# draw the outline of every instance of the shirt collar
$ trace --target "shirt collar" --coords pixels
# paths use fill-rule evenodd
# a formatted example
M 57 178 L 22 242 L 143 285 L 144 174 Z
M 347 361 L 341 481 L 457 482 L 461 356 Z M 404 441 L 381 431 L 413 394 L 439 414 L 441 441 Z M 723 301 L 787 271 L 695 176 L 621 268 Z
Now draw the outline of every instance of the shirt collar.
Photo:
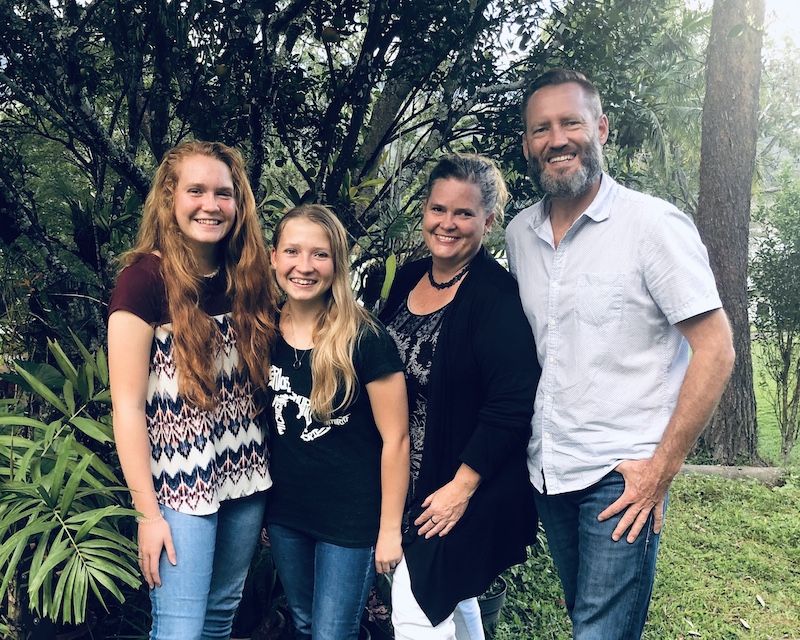
M 606 206 L 611 198 L 612 187 L 616 182 L 604 171 L 601 176 L 601 181 L 599 190 L 589 207 L 580 215 L 596 222 L 602 222 L 610 217 L 610 207 Z M 553 245 L 553 234 L 549 219 L 550 198 L 546 196 L 539 203 L 537 214 L 531 218 L 530 223 L 535 233 L 544 240 Z
M 604 172 L 601 176 L 600 188 L 594 199 L 590 205 L 582 215 L 587 217 L 596 222 L 604 221 L 610 217 L 610 207 L 606 206 L 611 197 L 612 185 L 614 182 L 612 178 Z

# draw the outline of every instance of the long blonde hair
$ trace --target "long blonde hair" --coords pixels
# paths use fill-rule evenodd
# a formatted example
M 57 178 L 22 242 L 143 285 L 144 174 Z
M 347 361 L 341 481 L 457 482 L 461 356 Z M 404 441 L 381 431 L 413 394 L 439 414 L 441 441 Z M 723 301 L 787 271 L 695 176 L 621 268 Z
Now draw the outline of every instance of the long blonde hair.
M 202 280 L 196 257 L 187 245 L 179 229 L 174 210 L 174 199 L 181 163 L 190 156 L 204 156 L 221 161 L 230 169 L 233 181 L 236 218 L 232 229 L 220 244 L 221 265 L 226 275 L 226 295 L 232 302 L 231 321 L 236 334 L 240 371 L 246 370 L 254 386 L 266 390 L 270 348 L 277 336 L 276 316 L 277 290 L 269 273 L 269 262 L 262 232 L 257 219 L 255 200 L 247 178 L 244 162 L 238 150 L 216 142 L 191 141 L 180 144 L 167 152 L 161 162 L 144 205 L 141 225 L 135 246 L 120 258 L 124 267 L 143 256 L 157 251 L 161 256 L 160 267 L 166 290 L 169 315 L 173 329 L 173 351 L 177 369 L 179 391 L 186 400 L 206 410 L 212 409 L 218 394 L 213 364 L 215 354 L 221 346 L 221 335 L 213 319 L 200 309 Z
M 288 222 L 298 219 L 307 220 L 322 227 L 330 241 L 334 270 L 333 282 L 327 297 L 325 307 L 318 317 L 313 333 L 314 348 L 311 356 L 312 388 L 310 400 L 312 413 L 318 421 L 327 422 L 335 411 L 349 406 L 357 396 L 358 384 L 353 358 L 356 343 L 364 330 L 376 330 L 374 321 L 367 311 L 360 306 L 356 300 L 350 284 L 349 246 L 345 229 L 334 213 L 323 205 L 314 204 L 295 207 L 286 213 L 275 227 L 272 241 L 273 247 L 277 250 L 282 232 Z M 341 389 L 344 394 L 342 401 L 334 407 L 337 394 Z

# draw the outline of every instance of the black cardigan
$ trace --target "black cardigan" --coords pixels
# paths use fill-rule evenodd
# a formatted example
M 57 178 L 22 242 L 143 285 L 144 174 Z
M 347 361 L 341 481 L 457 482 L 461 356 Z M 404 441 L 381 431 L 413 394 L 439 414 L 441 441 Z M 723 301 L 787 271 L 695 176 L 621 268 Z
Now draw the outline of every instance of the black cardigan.
M 404 541 L 404 553 L 409 568 L 414 596 L 434 626 L 450 615 L 461 600 L 481 594 L 502 570 L 526 560 L 526 546 L 536 540 L 537 518 L 526 463 L 534 396 L 540 372 L 531 330 L 523 311 L 513 277 L 482 248 L 471 264 L 470 270 L 445 312 L 429 379 L 427 417 L 422 463 L 411 521 L 421 513 L 421 503 L 428 495 L 451 480 L 463 462 L 479 473 L 483 479 L 461 519 L 447 536 L 426 539 L 417 535 L 415 526 Z M 398 273 L 380 319 L 387 324 L 428 269 L 431 258 L 405 265 Z

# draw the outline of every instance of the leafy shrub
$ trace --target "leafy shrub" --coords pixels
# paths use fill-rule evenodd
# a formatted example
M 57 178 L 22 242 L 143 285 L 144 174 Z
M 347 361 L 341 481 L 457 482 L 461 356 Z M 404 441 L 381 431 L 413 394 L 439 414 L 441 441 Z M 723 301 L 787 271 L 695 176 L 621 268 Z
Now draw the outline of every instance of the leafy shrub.
M 136 589 L 140 584 L 136 548 L 124 526 L 123 517 L 137 514 L 126 506 L 126 493 L 113 468 L 103 457 L 110 458 L 112 435 L 107 363 L 102 349 L 93 355 L 75 338 L 83 362 L 76 368 L 55 341 L 48 345 L 59 369 L 46 364 L 15 363 L 16 374 L 3 375 L 25 390 L 18 404 L 0 418 L 0 597 L 7 605 L 12 627 L 18 628 L 28 611 L 56 622 L 78 624 L 85 621 L 91 598 L 105 608 L 108 596 L 123 602 L 122 584 Z

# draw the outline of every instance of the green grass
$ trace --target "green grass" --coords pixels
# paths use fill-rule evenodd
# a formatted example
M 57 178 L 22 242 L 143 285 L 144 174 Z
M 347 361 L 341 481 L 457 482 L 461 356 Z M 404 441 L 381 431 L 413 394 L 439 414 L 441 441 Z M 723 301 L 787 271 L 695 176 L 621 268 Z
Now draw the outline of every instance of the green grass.
M 671 488 L 669 507 L 660 549 L 653 597 L 644 635 L 644 640 L 727 640 L 745 638 L 756 640 L 800 640 L 800 447 L 795 447 L 791 454 L 782 486 L 768 487 L 751 480 L 734 480 L 698 475 L 677 477 Z M 496 640 L 571 640 L 570 628 L 556 571 L 546 551 L 544 535 L 527 563 L 504 573 L 509 583 L 508 597 L 494 636 Z M 756 359 L 755 376 L 759 431 L 759 453 L 767 463 L 780 465 L 780 433 L 760 382 L 760 364 Z
M 800 638 L 800 473 L 789 473 L 782 486 L 771 488 L 750 480 L 734 480 L 698 475 L 677 477 L 672 487 L 669 508 L 660 550 L 653 598 L 644 636 L 645 640 L 673 640 L 697 638 L 716 640 L 747 638 L 762 640 Z M 496 640 L 570 640 L 570 627 L 555 570 L 544 548 L 536 548 L 537 553 L 526 564 L 511 569 L 505 574 L 509 582 L 509 594 L 495 633 Z

